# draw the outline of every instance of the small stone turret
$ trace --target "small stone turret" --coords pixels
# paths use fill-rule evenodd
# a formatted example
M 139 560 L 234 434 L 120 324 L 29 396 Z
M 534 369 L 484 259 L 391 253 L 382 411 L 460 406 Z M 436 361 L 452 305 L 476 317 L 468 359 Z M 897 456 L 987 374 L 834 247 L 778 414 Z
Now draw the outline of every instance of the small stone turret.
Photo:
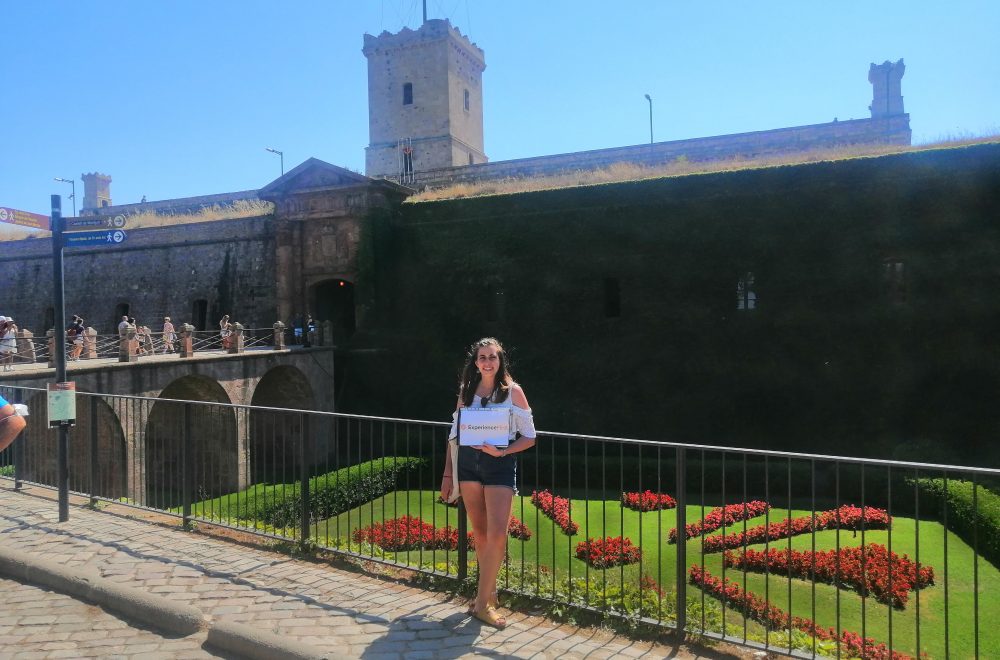
M 893 64 L 887 60 L 879 66 L 871 62 L 868 79 L 873 86 L 873 100 L 869 108 L 873 119 L 904 114 L 903 98 L 901 92 L 901 80 L 905 71 L 905 66 L 902 58 Z

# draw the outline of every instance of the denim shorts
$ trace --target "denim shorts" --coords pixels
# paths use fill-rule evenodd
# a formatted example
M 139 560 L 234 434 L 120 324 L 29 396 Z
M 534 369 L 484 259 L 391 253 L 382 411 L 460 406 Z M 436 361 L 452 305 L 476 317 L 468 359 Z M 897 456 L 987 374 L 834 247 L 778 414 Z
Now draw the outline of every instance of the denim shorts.
M 516 481 L 516 468 L 517 460 L 515 456 L 494 457 L 470 446 L 460 446 L 458 458 L 458 482 L 469 481 L 480 483 L 484 486 L 504 486 L 510 488 L 517 494 Z

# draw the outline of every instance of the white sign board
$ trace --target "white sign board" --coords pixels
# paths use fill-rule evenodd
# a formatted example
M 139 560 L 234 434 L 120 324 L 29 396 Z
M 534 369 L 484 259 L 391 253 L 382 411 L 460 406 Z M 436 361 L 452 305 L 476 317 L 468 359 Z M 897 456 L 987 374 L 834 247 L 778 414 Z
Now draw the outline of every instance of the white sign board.
M 512 415 L 510 408 L 461 408 L 459 412 L 458 425 L 458 437 L 461 445 L 474 446 L 488 444 L 505 448 L 509 443 Z
M 75 424 L 76 417 L 75 382 L 66 382 L 64 383 L 49 383 L 47 395 L 48 421 L 50 427 Z

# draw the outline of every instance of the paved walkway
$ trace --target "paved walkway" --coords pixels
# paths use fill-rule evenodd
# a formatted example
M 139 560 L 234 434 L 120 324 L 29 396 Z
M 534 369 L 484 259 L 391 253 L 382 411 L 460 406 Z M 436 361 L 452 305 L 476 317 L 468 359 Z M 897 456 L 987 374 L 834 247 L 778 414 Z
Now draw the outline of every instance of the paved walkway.
M 503 632 L 484 626 L 464 613 L 464 604 L 439 594 L 371 575 L 349 571 L 169 526 L 127 517 L 111 510 L 96 512 L 72 503 L 69 522 L 59 523 L 52 491 L 28 488 L 15 493 L 10 480 L 0 478 L 0 550 L 19 551 L 73 568 L 99 573 L 99 579 L 142 590 L 195 608 L 215 621 L 244 624 L 295 643 L 305 643 L 332 657 L 414 659 L 488 656 L 504 658 L 630 658 L 643 657 L 714 658 L 734 656 L 687 647 L 677 648 L 636 641 L 602 631 L 554 624 L 544 619 L 514 612 Z M 203 632 L 184 637 L 156 632 L 156 628 L 123 621 L 98 608 L 55 592 L 8 581 L 1 582 L 0 613 L 0 658 L 69 657 L 214 657 Z

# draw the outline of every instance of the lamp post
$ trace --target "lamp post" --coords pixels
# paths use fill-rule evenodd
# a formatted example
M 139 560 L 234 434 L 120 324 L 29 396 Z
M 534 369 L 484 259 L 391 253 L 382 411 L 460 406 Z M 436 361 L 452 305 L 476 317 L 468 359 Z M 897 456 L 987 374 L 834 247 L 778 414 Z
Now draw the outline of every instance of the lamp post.
M 265 150 L 269 152 L 274 154 L 279 155 L 281 162 L 281 174 L 284 175 L 283 155 L 283 151 L 278 150 L 270 147 L 266 147 Z
M 653 144 L 653 120 L 652 101 L 651 97 L 648 93 L 644 95 L 649 104 L 649 115 L 650 137 L 650 144 Z
M 68 183 L 72 186 L 72 192 L 69 199 L 73 200 L 73 216 L 76 217 L 75 191 L 75 180 L 67 179 L 59 177 L 55 177 L 54 181 Z

